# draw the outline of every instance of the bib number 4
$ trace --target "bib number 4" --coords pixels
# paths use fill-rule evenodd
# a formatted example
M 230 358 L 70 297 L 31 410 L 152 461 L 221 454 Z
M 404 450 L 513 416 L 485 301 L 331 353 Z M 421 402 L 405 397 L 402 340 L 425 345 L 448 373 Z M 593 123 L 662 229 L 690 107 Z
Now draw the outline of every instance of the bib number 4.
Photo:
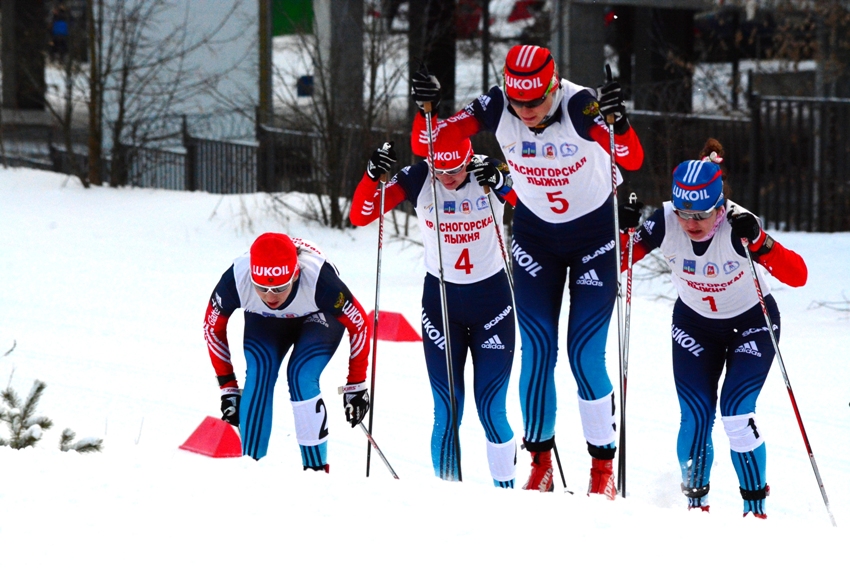
M 474 266 L 471 262 L 468 248 L 464 248 L 458 258 L 454 266 L 454 268 L 458 270 L 462 270 L 468 275 L 473 271 Z

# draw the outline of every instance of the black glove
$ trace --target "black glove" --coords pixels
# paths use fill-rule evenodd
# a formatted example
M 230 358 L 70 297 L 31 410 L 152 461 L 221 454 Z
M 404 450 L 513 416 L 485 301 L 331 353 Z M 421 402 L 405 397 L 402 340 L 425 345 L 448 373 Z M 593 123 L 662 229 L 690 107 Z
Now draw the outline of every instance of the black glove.
M 231 387 L 222 389 L 221 402 L 222 420 L 229 423 L 234 426 L 239 427 L 240 423 L 239 413 L 240 413 L 241 389 Z
M 628 130 L 629 126 L 621 87 L 619 83 L 615 81 L 610 81 L 598 88 L 598 97 L 599 111 L 605 118 L 607 124 L 609 115 L 614 117 L 614 130 L 616 134 L 623 134 Z
M 440 90 L 440 84 L 436 77 L 427 73 L 427 70 L 421 69 L 412 75 L 411 82 L 411 94 L 414 101 L 420 109 L 424 109 L 424 103 L 430 102 L 432 107 L 432 111 L 435 111 L 441 99 Z
M 644 204 L 639 201 L 632 203 L 621 203 L 618 207 L 618 217 L 620 230 L 626 230 L 635 228 L 639 226 Z
M 363 383 L 346 385 L 343 389 L 344 395 L 343 401 L 344 405 L 346 420 L 350 423 L 352 428 L 361 423 L 370 407 L 369 396 L 365 382 Z
M 397 161 L 397 157 L 393 147 L 394 142 L 385 142 L 382 146 L 374 151 L 367 165 L 367 175 L 373 180 L 377 180 L 385 173 L 389 171 L 393 164 Z
M 761 233 L 761 228 L 757 219 L 751 212 L 735 210 L 731 208 L 727 214 L 727 220 L 730 224 L 734 235 L 740 239 L 746 239 L 749 243 L 753 243 L 757 241 Z
M 480 185 L 489 187 L 492 190 L 499 190 L 504 184 L 504 176 L 494 165 L 479 158 L 475 155 L 466 167 L 466 171 L 473 174 Z

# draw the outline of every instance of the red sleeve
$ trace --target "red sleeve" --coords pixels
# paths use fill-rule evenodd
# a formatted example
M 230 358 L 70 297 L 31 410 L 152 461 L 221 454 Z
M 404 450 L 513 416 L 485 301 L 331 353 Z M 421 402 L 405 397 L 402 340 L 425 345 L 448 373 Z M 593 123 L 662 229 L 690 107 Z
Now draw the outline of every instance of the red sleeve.
M 626 133 L 622 134 L 615 134 L 615 143 L 616 163 L 625 169 L 631 171 L 639 170 L 643 162 L 644 154 L 642 146 L 635 130 L 630 126 Z M 594 124 L 590 130 L 590 134 L 593 139 L 604 148 L 606 152 L 610 152 L 610 135 L 608 129 L 598 124 Z
M 775 278 L 792 287 L 800 287 L 806 283 L 808 274 L 805 262 L 801 256 L 795 252 L 774 241 L 771 250 L 758 256 L 757 262 L 766 268 Z M 763 230 L 758 239 L 753 243 L 749 245 L 749 249 L 754 252 L 758 251 L 768 236 Z
M 438 121 L 436 117 L 432 115 L 432 134 L 435 141 L 438 136 L 448 136 L 457 140 L 462 140 L 470 137 L 481 130 L 481 126 L 475 117 L 465 111 L 460 111 L 449 119 Z M 425 158 L 428 154 L 428 142 L 426 121 L 422 113 L 417 113 L 414 119 L 411 134 L 411 148 L 414 154 Z
M 621 257 L 621 272 L 624 272 L 628 270 L 628 234 L 620 231 Z M 643 242 L 636 242 L 638 243 L 633 243 L 632 260 L 633 265 L 645 257 L 650 251 L 644 244 Z
M 352 224 L 356 226 L 363 226 L 367 225 L 379 217 L 380 197 L 379 182 L 370 178 L 365 172 L 353 195 L 349 217 Z M 393 209 L 405 199 L 405 194 L 402 188 L 396 183 L 394 178 L 391 182 L 385 185 L 384 213 Z
M 223 376 L 233 373 L 233 367 L 231 361 L 229 346 L 226 332 L 228 317 L 221 312 L 217 304 L 211 299 L 207 307 L 204 323 L 204 334 L 213 367 L 217 376 Z
M 350 301 L 346 301 L 341 313 L 337 318 L 348 330 L 350 342 L 349 371 L 347 383 L 361 383 L 365 381 L 370 349 L 371 331 L 371 325 L 367 318 L 367 314 L 353 295 Z
M 512 206 L 516 208 L 517 200 L 517 195 L 513 189 L 512 189 L 501 196 L 504 200 Z

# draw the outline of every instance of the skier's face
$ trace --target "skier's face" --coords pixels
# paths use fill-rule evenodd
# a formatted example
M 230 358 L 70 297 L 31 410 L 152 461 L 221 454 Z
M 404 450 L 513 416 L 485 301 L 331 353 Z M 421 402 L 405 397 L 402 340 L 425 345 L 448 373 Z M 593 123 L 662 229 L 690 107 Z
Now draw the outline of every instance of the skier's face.
M 276 293 L 268 289 L 264 289 L 254 285 L 254 290 L 263 302 L 271 309 L 276 309 L 285 303 L 292 292 L 295 283 L 300 277 L 300 272 L 299 270 L 292 279 L 289 286 L 283 291 L 279 293 Z
M 553 92 L 548 92 L 545 96 L 542 103 L 536 106 L 531 107 L 527 105 L 509 98 L 509 102 L 513 110 L 522 121 L 525 126 L 530 127 L 538 126 L 549 113 L 552 106 L 554 97 Z
M 436 178 L 446 189 L 453 190 L 458 188 L 465 180 L 468 174 L 466 171 L 466 164 L 461 165 L 455 173 L 446 172 L 441 172 L 440 170 L 436 170 Z
M 715 208 L 708 217 L 704 219 L 698 220 L 692 218 L 684 219 L 677 215 L 676 218 L 682 229 L 686 233 L 691 240 L 698 241 L 706 237 L 713 228 L 717 218 L 717 211 Z

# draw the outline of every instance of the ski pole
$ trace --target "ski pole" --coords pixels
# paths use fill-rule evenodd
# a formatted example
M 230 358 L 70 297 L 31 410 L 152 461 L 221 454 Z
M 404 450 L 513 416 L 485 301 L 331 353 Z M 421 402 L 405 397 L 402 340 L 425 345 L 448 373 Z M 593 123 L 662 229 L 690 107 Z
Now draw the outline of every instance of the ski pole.
M 508 258 L 507 250 L 503 238 L 501 230 L 499 229 L 500 223 L 496 218 L 492 202 L 492 191 L 490 187 L 486 185 L 482 185 L 483 189 L 487 197 L 491 216 L 493 222 L 506 272 L 512 296 L 514 292 L 512 272 L 510 266 L 510 262 Z M 473 160 L 477 160 L 477 157 L 473 157 Z
M 435 221 L 439 271 L 439 279 L 441 296 L 442 318 L 449 392 L 449 397 L 452 431 L 455 440 L 454 447 L 455 458 L 457 463 L 458 481 L 462 481 L 459 431 L 458 427 L 456 401 L 453 374 L 446 289 L 443 266 L 441 242 L 442 238 L 439 219 L 439 204 L 436 187 L 436 175 L 434 163 L 435 156 L 433 140 L 433 131 L 431 119 L 432 113 L 432 106 L 430 102 L 424 102 L 424 108 L 428 141 L 428 160 Z
M 372 436 L 365 426 L 361 421 L 360 425 L 371 446 L 375 449 L 376 452 L 384 463 L 391 474 L 395 479 L 400 479 L 377 444 Z
M 374 405 L 374 394 L 376 378 L 376 371 L 378 336 L 380 291 L 384 221 L 385 191 L 385 187 L 387 179 L 387 174 L 386 172 L 380 176 L 379 186 L 380 198 L 380 209 L 377 260 L 375 294 L 375 302 L 373 324 L 371 377 L 370 392 L 370 402 L 369 423 L 367 431 L 371 434 L 373 427 Z M 366 470 L 366 477 L 369 477 L 370 471 L 371 451 L 372 445 L 367 443 Z M 385 143 L 383 148 L 388 149 L 389 144 Z
M 621 404 L 620 405 L 620 433 L 617 483 L 619 492 L 625 499 L 626 491 L 625 474 L 626 470 L 625 451 L 625 430 L 624 426 L 625 414 L 625 403 L 624 332 L 622 298 L 623 293 L 620 275 L 621 253 L 619 234 L 619 222 L 617 192 L 617 174 L 614 126 L 615 118 L 612 114 L 606 117 L 609 133 L 609 149 L 614 217 L 614 235 L 617 282 L 617 303 L 619 354 L 619 387 Z M 613 80 L 610 65 L 606 64 L 606 76 L 609 83 Z
M 635 227 L 628 227 L 628 234 L 626 284 L 626 295 L 623 340 L 623 384 L 620 407 L 621 411 L 620 422 L 619 442 L 620 450 L 618 462 L 618 477 L 621 481 L 621 494 L 625 499 L 625 481 L 626 473 L 625 469 L 626 459 L 626 406 L 628 371 L 630 338 L 631 298 L 633 275 L 633 250 Z M 628 203 L 633 204 L 637 202 L 636 194 L 631 192 Z
M 566 483 L 564 474 L 556 443 L 555 444 L 553 440 L 553 448 L 562 483 L 564 487 L 564 492 L 567 493 L 574 494 L 573 491 L 569 490 Z
M 753 279 L 757 294 L 776 356 L 796 418 L 823 500 L 833 526 L 838 527 L 831 511 L 824 485 L 805 429 L 779 348 L 777 339 L 773 330 L 773 325 L 766 306 L 754 263 L 749 248 L 747 239 L 742 239 L 742 243 Z

